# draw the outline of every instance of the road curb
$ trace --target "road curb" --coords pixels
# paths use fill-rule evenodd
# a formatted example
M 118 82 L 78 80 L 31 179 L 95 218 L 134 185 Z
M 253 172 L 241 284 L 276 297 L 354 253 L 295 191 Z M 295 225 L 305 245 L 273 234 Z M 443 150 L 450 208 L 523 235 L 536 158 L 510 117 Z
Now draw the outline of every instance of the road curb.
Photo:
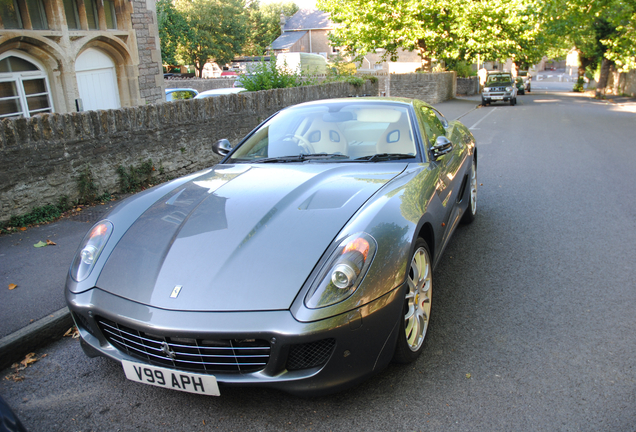
M 40 349 L 47 344 L 61 338 L 66 331 L 74 324 L 69 310 L 65 307 L 15 332 L 0 339 L 0 369 L 4 369 L 10 366 L 14 363 L 23 359 L 26 354 Z

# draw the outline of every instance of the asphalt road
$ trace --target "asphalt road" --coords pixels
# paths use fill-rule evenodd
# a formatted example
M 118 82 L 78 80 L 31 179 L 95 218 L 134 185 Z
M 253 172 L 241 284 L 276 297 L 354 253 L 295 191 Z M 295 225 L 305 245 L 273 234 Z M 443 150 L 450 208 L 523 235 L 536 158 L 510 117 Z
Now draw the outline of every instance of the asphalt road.
M 465 431 L 634 431 L 636 420 L 636 340 L 634 255 L 636 240 L 636 183 L 633 176 L 636 165 L 636 104 L 616 105 L 569 94 L 535 92 L 518 98 L 518 106 L 493 105 L 468 112 L 461 120 L 472 129 L 478 143 L 478 217 L 473 224 L 458 229 L 434 275 L 433 316 L 424 354 L 412 366 L 393 366 L 353 389 L 335 395 L 311 399 L 300 399 L 268 389 L 222 388 L 220 398 L 204 397 L 159 389 L 127 381 L 119 365 L 104 359 L 86 359 L 76 341 L 66 338 L 37 353 L 48 355 L 22 372 L 23 382 L 3 379 L 11 371 L 3 370 L 0 391 L 31 431 L 187 431 L 344 430 L 395 431 L 402 430 Z

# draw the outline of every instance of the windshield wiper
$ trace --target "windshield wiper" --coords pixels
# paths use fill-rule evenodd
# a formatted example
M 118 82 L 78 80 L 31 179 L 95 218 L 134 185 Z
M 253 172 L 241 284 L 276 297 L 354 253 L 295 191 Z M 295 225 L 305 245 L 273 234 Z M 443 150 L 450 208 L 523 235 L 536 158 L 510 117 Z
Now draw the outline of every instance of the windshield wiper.
M 349 159 L 349 157 L 345 155 L 339 154 L 332 154 L 320 153 L 318 154 L 304 154 L 284 156 L 259 159 L 250 161 L 250 163 L 270 163 L 301 162 L 310 160 L 329 159 Z
M 399 159 L 406 159 L 415 158 L 414 155 L 399 153 L 380 153 L 377 154 L 361 157 L 354 159 L 357 161 L 371 161 L 369 162 L 377 161 L 381 161 Z

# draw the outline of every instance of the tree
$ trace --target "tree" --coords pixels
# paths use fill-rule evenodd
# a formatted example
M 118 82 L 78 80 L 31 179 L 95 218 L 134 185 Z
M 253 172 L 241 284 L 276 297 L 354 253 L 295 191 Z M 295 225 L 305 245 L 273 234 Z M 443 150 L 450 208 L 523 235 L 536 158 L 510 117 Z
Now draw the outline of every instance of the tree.
M 250 3 L 247 8 L 248 20 L 248 28 L 247 39 L 242 51 L 246 55 L 256 56 L 263 55 L 275 39 L 281 34 L 280 23 L 280 15 L 282 14 L 287 17 L 294 15 L 298 10 L 298 6 L 294 3 L 289 1 L 285 2 L 270 3 L 262 6 L 257 0 Z
M 231 61 L 237 54 L 241 53 L 242 47 L 246 40 L 247 24 L 247 16 L 245 12 L 245 4 L 243 0 L 176 0 L 175 5 L 176 9 L 185 17 L 189 30 L 187 37 L 178 45 L 177 56 L 184 64 L 194 64 L 198 77 L 202 76 L 203 67 L 209 61 L 214 61 L 221 64 Z
M 169 66 L 178 64 L 177 56 L 178 46 L 188 39 L 189 28 L 186 19 L 181 13 L 177 11 L 173 4 L 172 0 L 159 0 L 156 2 L 158 26 L 162 58 L 162 62 L 164 66 Z
M 636 68 L 636 32 L 634 26 L 636 19 L 636 5 L 633 1 L 617 0 L 599 0 L 592 2 L 585 0 L 553 0 L 548 4 L 552 16 L 545 26 L 546 32 L 562 37 L 577 48 L 579 55 L 580 65 L 578 73 L 581 78 L 587 69 L 597 69 L 600 65 L 600 76 L 597 88 L 597 97 L 605 87 L 610 71 L 614 67 L 619 71 L 625 71 Z
M 383 58 L 395 61 L 399 49 L 418 50 L 424 70 L 430 70 L 431 57 L 461 60 L 475 60 L 478 54 L 490 58 L 504 58 L 524 52 L 540 32 L 535 19 L 535 8 L 524 0 L 391 0 L 380 2 L 373 0 L 318 0 L 320 9 L 329 12 L 333 21 L 338 25 L 332 35 L 332 44 L 344 47 L 346 51 L 360 58 L 368 52 L 375 52 L 379 49 L 385 50 Z M 526 48 L 522 45 L 520 41 L 525 41 Z

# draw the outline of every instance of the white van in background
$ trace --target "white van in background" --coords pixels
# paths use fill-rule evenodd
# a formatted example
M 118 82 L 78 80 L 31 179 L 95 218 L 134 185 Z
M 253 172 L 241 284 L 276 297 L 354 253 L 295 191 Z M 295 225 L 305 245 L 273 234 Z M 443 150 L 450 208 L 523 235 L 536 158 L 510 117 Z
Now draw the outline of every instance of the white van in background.
M 295 53 L 281 53 L 276 56 L 277 67 L 282 69 L 285 68 L 293 72 L 299 71 L 303 74 L 316 74 L 321 75 L 327 73 L 327 61 L 325 57 L 318 54 L 293 52 Z

